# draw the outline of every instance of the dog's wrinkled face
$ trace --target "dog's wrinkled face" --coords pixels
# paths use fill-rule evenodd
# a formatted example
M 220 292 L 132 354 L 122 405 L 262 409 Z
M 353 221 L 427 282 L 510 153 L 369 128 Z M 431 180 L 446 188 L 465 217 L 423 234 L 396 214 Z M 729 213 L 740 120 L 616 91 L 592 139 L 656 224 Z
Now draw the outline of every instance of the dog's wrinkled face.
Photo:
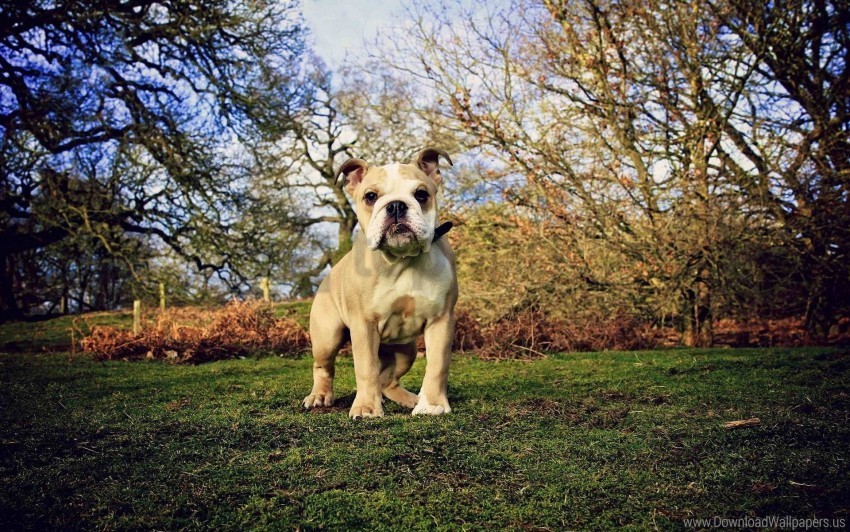
M 353 196 L 355 200 L 358 219 L 365 234 L 369 247 L 373 250 L 380 250 L 398 258 L 413 256 L 429 251 L 437 219 L 435 198 L 437 186 L 423 171 L 413 165 L 393 164 L 369 169 L 360 184 L 355 188 Z
M 343 164 L 339 172 L 346 176 L 346 189 L 354 201 L 358 219 L 369 247 L 373 250 L 379 250 L 390 260 L 416 256 L 430 251 L 437 219 L 436 193 L 441 179 L 436 158 L 444 153 L 426 150 L 415 164 L 393 164 L 377 167 L 370 167 L 362 160 L 352 159 Z

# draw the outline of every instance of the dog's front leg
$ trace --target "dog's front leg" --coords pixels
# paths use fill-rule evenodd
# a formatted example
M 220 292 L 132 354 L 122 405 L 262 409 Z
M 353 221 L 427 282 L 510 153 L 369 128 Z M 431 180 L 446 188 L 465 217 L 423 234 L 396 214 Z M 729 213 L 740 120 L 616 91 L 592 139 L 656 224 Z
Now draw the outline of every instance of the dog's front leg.
M 449 366 L 451 359 L 451 349 L 454 330 L 454 319 L 451 311 L 432 320 L 427 325 L 424 332 L 427 364 L 422 386 L 419 395 L 419 400 L 412 413 L 437 415 L 451 412 L 447 396 L 447 386 Z
M 353 420 L 362 417 L 383 417 L 382 396 L 380 381 L 380 364 L 378 352 L 379 338 L 377 328 L 374 323 L 366 322 L 350 329 L 357 391 L 349 415 Z

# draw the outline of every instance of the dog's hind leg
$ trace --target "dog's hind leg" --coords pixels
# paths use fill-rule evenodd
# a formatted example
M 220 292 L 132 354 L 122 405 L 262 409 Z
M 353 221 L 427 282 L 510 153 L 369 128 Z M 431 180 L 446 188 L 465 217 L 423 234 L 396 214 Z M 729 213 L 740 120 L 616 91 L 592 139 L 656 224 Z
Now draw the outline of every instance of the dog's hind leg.
M 324 406 L 331 406 L 334 400 L 333 389 L 333 383 L 335 372 L 335 359 L 340 347 L 347 339 L 346 334 L 347 330 L 339 315 L 328 290 L 323 290 L 324 282 L 313 302 L 310 320 L 310 331 L 313 359 L 313 388 L 309 395 L 304 398 L 303 405 L 307 409 Z
M 416 343 L 414 343 L 393 345 L 386 344 L 379 346 L 379 355 L 381 362 L 381 385 L 383 395 L 394 402 L 411 409 L 416 406 L 419 397 L 401 386 L 399 381 L 410 369 L 416 358 Z

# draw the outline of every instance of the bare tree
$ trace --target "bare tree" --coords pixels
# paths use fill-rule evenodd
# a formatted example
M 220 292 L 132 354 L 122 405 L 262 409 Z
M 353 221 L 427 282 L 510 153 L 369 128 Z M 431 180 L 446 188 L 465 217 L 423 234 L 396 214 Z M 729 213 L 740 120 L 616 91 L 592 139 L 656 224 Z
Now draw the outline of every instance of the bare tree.
M 428 122 L 420 119 L 413 112 L 403 86 L 391 84 L 391 79 L 365 75 L 358 71 L 343 71 L 337 87 L 332 74 L 319 58 L 313 58 L 308 66 L 311 92 L 304 98 L 303 105 L 282 116 L 282 122 L 292 125 L 287 132 L 254 150 L 258 162 L 255 167 L 261 176 L 254 189 L 263 189 L 271 210 L 267 215 L 281 222 L 279 231 L 287 234 L 296 233 L 309 236 L 303 243 L 318 256 L 311 265 L 293 273 L 296 295 L 308 295 L 312 293 L 319 275 L 351 249 L 353 236 L 357 223 L 356 214 L 341 187 L 337 186 L 336 170 L 345 159 L 356 156 L 377 164 L 411 160 L 423 145 L 427 144 L 433 130 Z M 443 137 L 440 146 L 451 147 L 450 138 Z M 331 233 L 336 237 L 329 239 L 322 236 Z
M 427 88 L 443 103 L 440 117 L 466 133 L 468 143 L 489 147 L 524 178 L 508 197 L 515 203 L 561 221 L 562 246 L 575 246 L 582 240 L 604 241 L 633 274 L 632 283 L 640 287 L 659 319 L 669 315 L 679 316 L 685 344 L 710 345 L 715 290 L 739 279 L 722 259 L 732 243 L 768 223 L 761 210 L 748 208 L 736 179 L 737 151 L 725 138 L 725 130 L 744 97 L 753 69 L 750 53 L 721 39 L 721 26 L 702 2 L 610 2 L 586 0 L 579 2 L 517 2 L 504 11 L 459 15 L 456 9 L 437 8 L 420 10 L 414 40 L 396 39 L 392 66 L 402 75 Z M 618 287 L 603 270 L 589 270 L 587 260 L 583 276 L 588 286 Z
M 204 268 L 226 269 L 231 264 L 227 244 L 233 232 L 233 217 L 244 205 L 243 175 L 227 159 L 233 145 L 280 127 L 279 110 L 297 106 L 304 83 L 296 82 L 303 47 L 301 27 L 292 3 L 263 1 L 244 3 L 216 0 L 201 5 L 183 0 L 112 2 L 93 0 L 43 1 L 2 4 L 0 15 L 4 21 L 0 37 L 0 235 L 4 243 L 0 256 L 7 274 L 15 255 L 42 248 L 84 230 L 104 240 L 113 228 L 158 239 Z M 10 276 L 4 275 L 0 284 L 0 312 L 5 316 L 19 314 Z M 70 185 L 85 180 L 86 186 Z
M 850 6 L 844 1 L 794 0 L 764 3 L 727 0 L 709 2 L 724 30 L 748 51 L 753 58 L 756 82 L 752 86 L 745 112 L 736 123 L 727 124 L 725 134 L 749 164 L 742 177 L 759 186 L 752 188 L 751 196 L 762 198 L 781 223 L 783 238 L 801 259 L 798 274 L 802 279 L 807 295 L 805 313 L 807 330 L 814 337 L 824 340 L 840 312 L 847 312 L 847 303 L 850 299 L 850 117 Z M 749 130 L 737 131 L 736 124 L 746 124 Z

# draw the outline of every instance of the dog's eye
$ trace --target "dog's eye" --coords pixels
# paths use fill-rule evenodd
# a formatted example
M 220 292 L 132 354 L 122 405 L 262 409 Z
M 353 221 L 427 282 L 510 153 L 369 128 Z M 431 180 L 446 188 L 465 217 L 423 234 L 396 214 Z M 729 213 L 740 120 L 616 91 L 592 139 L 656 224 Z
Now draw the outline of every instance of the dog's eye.
M 371 191 L 364 194 L 364 199 L 367 205 L 372 205 L 377 201 L 378 197 L 378 195 L 374 192 L 371 192 Z
M 414 193 L 414 195 L 415 199 L 421 203 L 425 203 L 428 199 L 429 198 L 429 194 L 426 190 L 422 189 L 418 190 Z

